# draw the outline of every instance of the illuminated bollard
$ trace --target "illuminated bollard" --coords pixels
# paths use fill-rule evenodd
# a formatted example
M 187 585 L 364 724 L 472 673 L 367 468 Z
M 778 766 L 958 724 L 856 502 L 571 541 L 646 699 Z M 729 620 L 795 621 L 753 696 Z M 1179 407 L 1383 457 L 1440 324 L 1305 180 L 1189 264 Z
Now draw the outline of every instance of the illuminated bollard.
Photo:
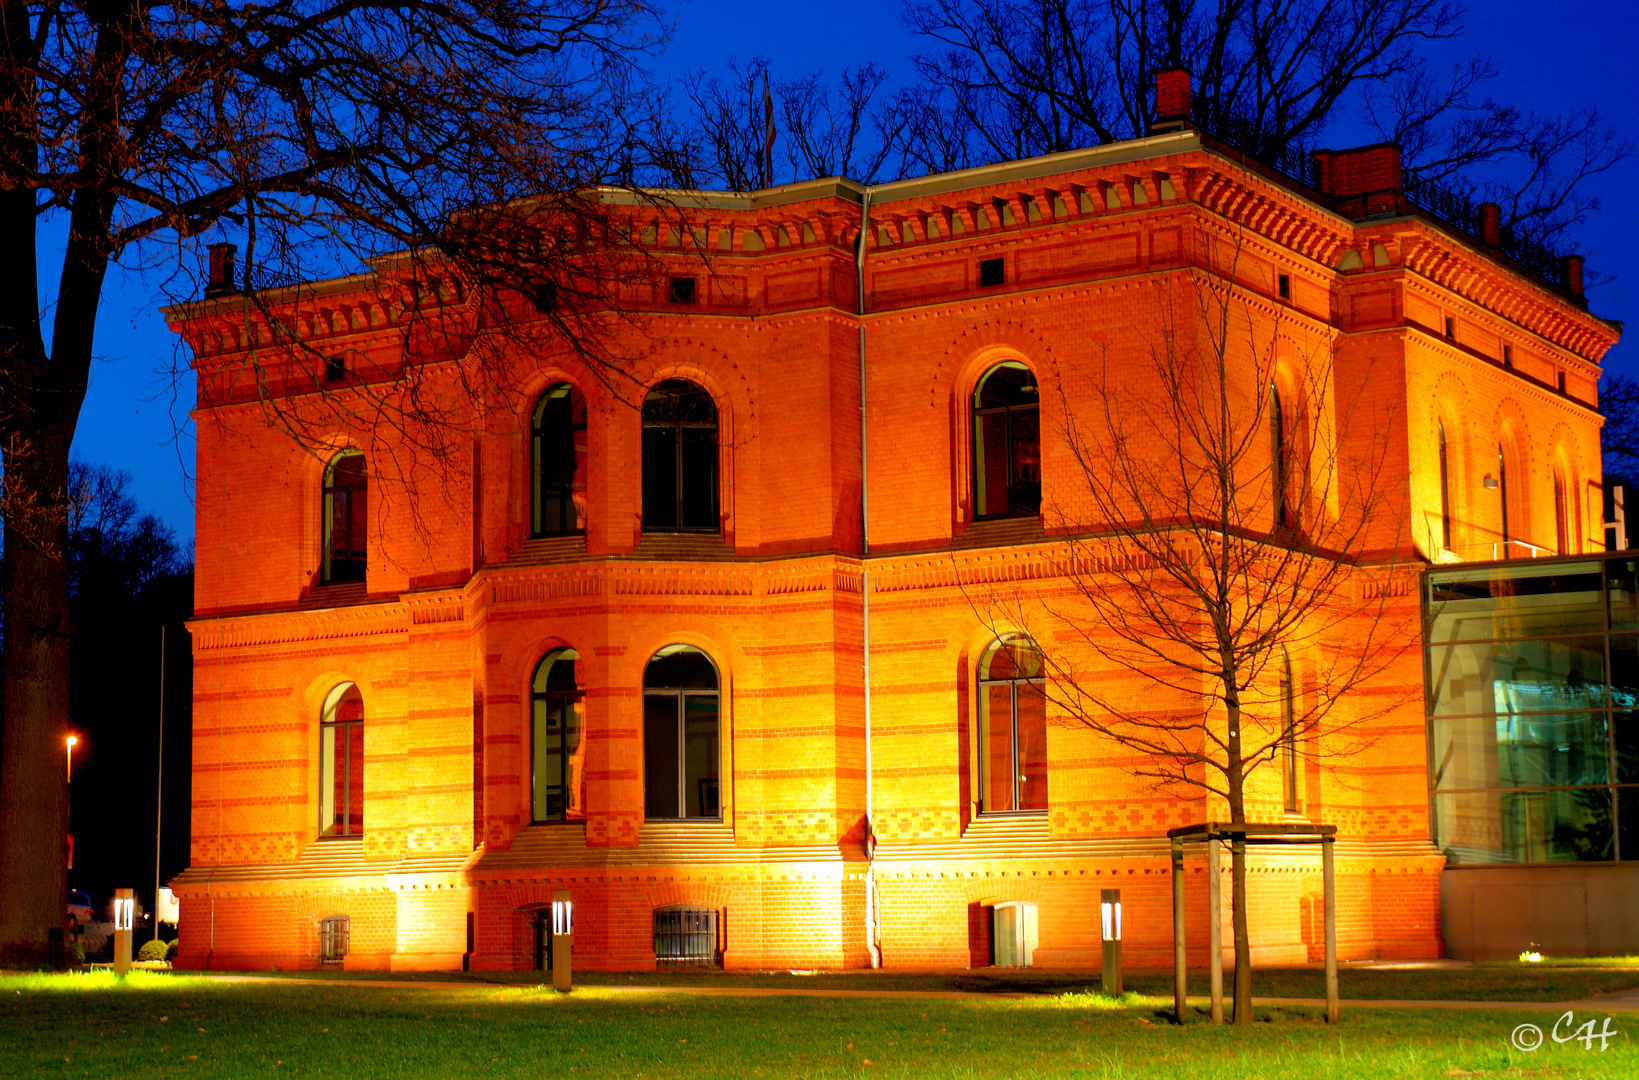
M 1102 954 L 1102 990 L 1106 995 L 1119 996 L 1123 991 L 1121 960 L 1122 921 L 1120 891 L 1116 889 L 1101 890 Z
M 551 952 L 552 980 L 554 989 L 564 992 L 571 991 L 572 907 L 569 890 L 554 890 L 552 904 L 552 933 Z
M 116 889 L 114 905 L 114 969 L 117 975 L 124 976 L 129 972 L 132 960 L 132 944 L 135 902 L 133 889 Z

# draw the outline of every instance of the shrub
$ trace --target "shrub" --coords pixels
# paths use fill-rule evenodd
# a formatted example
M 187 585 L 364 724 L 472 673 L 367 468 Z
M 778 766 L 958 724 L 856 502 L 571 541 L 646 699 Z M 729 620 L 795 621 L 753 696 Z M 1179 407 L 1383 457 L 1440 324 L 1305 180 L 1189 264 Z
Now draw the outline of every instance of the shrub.
M 160 961 L 168 958 L 168 953 L 171 943 L 155 939 L 142 944 L 136 959 L 141 962 Z
M 166 949 L 165 960 L 174 963 L 178 955 L 179 949 L 179 939 L 170 942 Z

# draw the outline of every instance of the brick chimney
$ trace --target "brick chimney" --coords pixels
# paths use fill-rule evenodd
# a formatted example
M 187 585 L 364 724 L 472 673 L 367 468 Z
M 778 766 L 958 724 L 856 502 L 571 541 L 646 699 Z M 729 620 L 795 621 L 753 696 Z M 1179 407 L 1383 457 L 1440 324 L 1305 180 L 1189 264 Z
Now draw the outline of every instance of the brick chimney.
M 1179 130 L 1190 123 L 1192 115 L 1192 80 L 1189 71 L 1174 68 L 1156 72 L 1156 97 L 1155 118 L 1150 127 L 1151 133 L 1156 133 Z
M 1581 255 L 1565 255 L 1562 260 L 1566 285 L 1571 292 L 1580 297 L 1584 295 L 1584 259 Z
M 208 246 L 209 258 L 209 275 L 205 290 L 205 298 L 211 298 L 231 294 L 237 291 L 235 264 L 236 245 L 231 243 L 219 243 Z
M 1341 151 L 1319 150 L 1311 155 L 1315 162 L 1320 192 L 1335 198 L 1338 211 L 1354 219 L 1378 214 L 1403 212 L 1403 173 L 1401 151 L 1399 145 L 1386 143 Z
M 1499 204 L 1486 202 L 1478 205 L 1480 224 L 1480 238 L 1487 246 L 1500 247 L 1502 243 L 1501 222 L 1501 209 Z

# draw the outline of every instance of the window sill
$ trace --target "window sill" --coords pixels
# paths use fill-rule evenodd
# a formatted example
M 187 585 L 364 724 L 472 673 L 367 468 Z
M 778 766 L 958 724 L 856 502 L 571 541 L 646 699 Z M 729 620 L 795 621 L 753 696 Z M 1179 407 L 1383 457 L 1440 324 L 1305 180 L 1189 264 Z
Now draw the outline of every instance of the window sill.
M 954 541 L 955 546 L 967 547 L 1006 546 L 1041 542 L 1046 538 L 1042 517 L 1038 514 L 1029 516 L 989 517 L 972 521 Z
M 645 533 L 635 547 L 632 558 L 688 561 L 731 559 L 735 557 L 735 552 L 718 531 L 706 532 L 659 532 Z

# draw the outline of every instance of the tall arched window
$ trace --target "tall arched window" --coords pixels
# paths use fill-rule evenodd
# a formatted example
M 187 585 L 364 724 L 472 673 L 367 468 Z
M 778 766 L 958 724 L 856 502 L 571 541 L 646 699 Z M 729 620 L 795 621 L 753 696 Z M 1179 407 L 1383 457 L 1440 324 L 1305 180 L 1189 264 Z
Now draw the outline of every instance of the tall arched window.
M 1498 482 L 1501 512 L 1500 518 L 1501 558 L 1506 559 L 1510 556 L 1511 538 L 1509 512 L 1509 498 L 1507 465 L 1503 445 L 1499 443 L 1497 449 Z
M 1299 778 L 1295 723 L 1295 693 L 1292 666 L 1287 649 L 1283 645 L 1280 656 L 1280 699 L 1282 732 L 1280 746 L 1283 784 L 1284 810 L 1295 813 L 1299 808 Z
M 535 669 L 531 692 L 532 820 L 537 823 L 585 819 L 584 774 L 585 755 L 584 694 L 577 684 L 576 662 L 579 654 L 572 649 L 561 648 L 548 653 Z
M 702 651 L 686 645 L 671 645 L 655 653 L 644 673 L 644 753 L 646 817 L 650 819 L 719 818 L 720 711 L 718 670 Z
M 715 403 L 705 389 L 687 380 L 669 379 L 660 383 L 646 397 L 643 408 L 643 528 L 647 531 L 718 531 L 718 418 Z
M 1269 393 L 1269 405 L 1271 432 L 1271 483 L 1273 495 L 1275 525 L 1282 526 L 1289 525 L 1287 460 L 1288 456 L 1284 414 L 1281 397 L 1276 387 L 1272 382 Z
M 367 503 L 366 457 L 357 449 L 345 449 L 334 455 L 324 473 L 322 520 L 321 584 L 365 581 L 366 575 Z
M 319 825 L 321 838 L 360 835 L 363 829 L 363 706 L 361 694 L 353 683 L 344 683 L 334 688 L 327 696 L 321 710 L 319 780 Z
M 977 519 L 1037 515 L 1041 509 L 1041 474 L 1039 388 L 1033 374 L 1021 363 L 1009 361 L 991 368 L 978 382 L 973 401 L 974 514 Z
M 1439 489 L 1440 501 L 1441 545 L 1443 549 L 1450 550 L 1452 546 L 1451 511 L 1449 476 L 1449 463 L 1446 433 L 1442 421 L 1437 421 L 1439 464 Z
M 1553 476 L 1555 525 L 1556 531 L 1556 552 L 1562 555 L 1570 553 L 1571 532 L 1566 486 L 1563 473 L 1556 469 Z
M 995 642 L 982 656 L 979 666 L 979 775 L 980 809 L 982 813 L 1046 810 L 1048 793 L 1044 675 L 1041 653 L 1033 641 L 1021 635 L 1008 635 Z
M 531 431 L 532 507 L 532 534 L 536 536 L 555 536 L 581 532 L 584 528 L 587 420 L 584 399 L 569 383 L 557 383 L 546 390 L 538 401 L 533 414 Z

